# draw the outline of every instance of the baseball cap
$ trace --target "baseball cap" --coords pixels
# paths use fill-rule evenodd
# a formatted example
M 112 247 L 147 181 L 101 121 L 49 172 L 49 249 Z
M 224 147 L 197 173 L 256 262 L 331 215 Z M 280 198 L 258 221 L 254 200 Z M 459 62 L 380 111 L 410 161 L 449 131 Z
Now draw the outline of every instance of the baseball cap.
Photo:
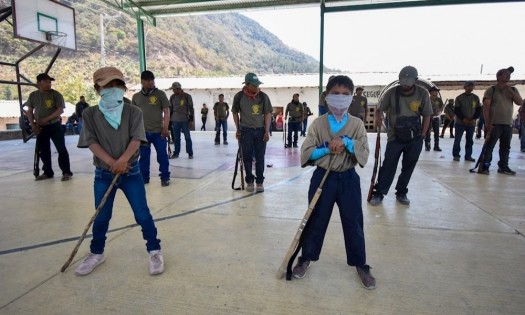
M 155 78 L 153 72 L 149 71 L 150 70 L 146 70 L 142 72 L 141 76 L 141 80 L 154 80 Z
M 356 89 L 356 91 L 359 90 L 364 90 L 364 87 L 362 86 L 358 86 Z
M 434 91 L 438 92 L 441 90 L 434 86 L 431 87 L 427 90 L 430 92 Z
M 413 86 L 418 77 L 418 73 L 416 68 L 411 66 L 406 66 L 400 71 L 399 76 L 399 84 L 405 86 Z
M 508 71 L 512 74 L 514 71 L 514 69 L 511 65 L 510 67 L 503 69 L 498 70 L 497 74 L 495 75 L 500 76 L 503 72 L 504 71 Z
M 110 82 L 116 79 L 117 79 L 125 83 L 125 80 L 123 75 L 121 71 L 114 67 L 105 67 L 98 69 L 93 75 L 93 82 L 99 86 L 102 87 L 106 85 Z
M 473 81 L 465 81 L 464 85 L 465 87 L 468 86 L 475 86 L 475 82 Z
M 181 84 L 178 82 L 173 82 L 172 85 L 172 89 L 177 88 L 181 88 Z
M 56 81 L 55 80 L 55 79 L 51 77 L 46 73 L 41 73 L 39 74 L 38 74 L 36 78 L 37 80 L 37 82 L 44 80 Z
M 242 83 L 247 84 L 245 83 L 251 84 L 255 86 L 260 86 L 258 85 L 263 84 L 263 82 L 259 81 L 259 80 L 256 74 L 254 73 L 247 73 L 245 77 L 245 81 Z

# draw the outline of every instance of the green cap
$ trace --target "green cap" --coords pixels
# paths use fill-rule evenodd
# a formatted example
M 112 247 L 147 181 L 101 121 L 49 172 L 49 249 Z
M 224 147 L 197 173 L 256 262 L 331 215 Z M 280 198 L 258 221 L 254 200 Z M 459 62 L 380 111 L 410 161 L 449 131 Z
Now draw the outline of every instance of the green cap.
M 259 86 L 259 85 L 264 83 L 260 81 L 259 80 L 256 74 L 254 73 L 247 73 L 245 77 L 245 82 L 243 82 L 244 84 L 249 83 L 247 84 L 251 84 L 255 86 Z

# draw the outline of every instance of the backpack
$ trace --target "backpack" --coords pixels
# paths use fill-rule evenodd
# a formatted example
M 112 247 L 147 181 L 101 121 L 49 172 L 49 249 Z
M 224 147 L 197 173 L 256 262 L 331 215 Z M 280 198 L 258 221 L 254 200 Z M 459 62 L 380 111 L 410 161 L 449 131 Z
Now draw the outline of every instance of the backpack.
M 421 121 L 419 115 L 415 116 L 399 116 L 400 112 L 399 104 L 400 96 L 400 92 L 399 87 L 396 87 L 395 96 L 396 109 L 396 113 L 397 117 L 394 129 L 396 138 L 399 142 L 404 143 L 410 142 L 418 137 L 421 133 Z

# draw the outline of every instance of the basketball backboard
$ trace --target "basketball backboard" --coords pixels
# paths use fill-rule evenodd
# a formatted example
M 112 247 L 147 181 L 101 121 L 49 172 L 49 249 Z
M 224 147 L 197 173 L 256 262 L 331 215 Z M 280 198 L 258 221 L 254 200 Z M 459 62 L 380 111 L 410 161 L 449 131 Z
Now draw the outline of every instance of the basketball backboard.
M 76 37 L 75 14 L 74 9 L 63 4 L 50 0 L 12 0 L 12 4 L 14 21 L 14 36 L 16 37 L 34 41 L 48 45 L 52 45 L 69 49 L 76 50 Z

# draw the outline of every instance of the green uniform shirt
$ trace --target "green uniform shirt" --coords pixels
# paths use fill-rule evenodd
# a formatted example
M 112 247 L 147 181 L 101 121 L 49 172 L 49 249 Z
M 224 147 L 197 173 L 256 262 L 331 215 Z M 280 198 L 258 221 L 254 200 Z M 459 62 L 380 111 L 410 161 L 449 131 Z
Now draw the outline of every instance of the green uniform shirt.
M 180 96 L 174 95 L 176 94 L 171 95 L 169 102 L 170 104 L 170 108 L 172 112 L 171 117 L 171 121 L 176 122 L 185 122 L 189 121 L 189 116 L 194 117 L 194 108 L 192 98 L 190 94 L 184 93 Z
M 429 116 L 433 113 L 428 92 L 427 90 L 415 84 L 415 90 L 412 94 L 407 96 L 400 94 L 399 100 L 400 116 Z M 388 141 L 395 139 L 395 130 L 396 120 L 398 116 L 396 113 L 396 99 L 395 95 L 396 88 L 392 88 L 387 91 L 382 99 L 378 109 L 385 112 L 388 123 L 387 130 Z
M 218 119 L 223 120 L 227 118 L 228 113 L 229 109 L 229 105 L 225 102 L 216 102 L 214 105 L 213 109 L 215 114 L 216 114 Z
M 34 91 L 30 94 L 26 104 L 30 110 L 34 109 L 34 116 L 36 121 L 44 118 L 49 116 L 55 112 L 59 108 L 65 108 L 65 105 L 63 97 L 58 91 L 52 89 L 46 92 L 41 92 L 40 90 Z M 59 117 L 49 122 L 49 124 L 56 123 L 62 119 Z
M 434 98 L 435 99 L 430 98 L 430 99 L 432 106 L 433 115 L 439 117 L 439 116 L 443 110 L 444 106 L 442 99 L 438 97 Z
M 478 117 L 474 117 L 477 108 L 481 109 L 480 100 L 478 96 L 472 93 L 469 94 L 463 93 L 457 97 L 456 97 L 454 105 L 455 109 L 458 108 L 463 115 L 465 119 L 469 119 L 470 120 Z M 459 125 L 464 125 L 463 121 L 456 116 L 455 123 Z M 472 123 L 475 125 L 475 122 Z
M 349 119 L 346 123 L 337 133 L 333 134 L 331 131 L 328 120 L 328 113 L 315 119 L 310 126 L 307 136 L 301 147 L 301 163 L 302 167 L 310 165 L 315 165 L 327 169 L 329 164 L 330 156 L 328 155 L 314 161 L 309 160 L 312 153 L 317 147 L 334 138 L 340 136 L 347 136 L 353 140 L 354 144 L 355 157 L 358 164 L 362 166 L 366 165 L 370 153 L 369 148 L 366 129 L 362 120 L 358 118 L 349 115 Z M 333 156 L 332 170 L 336 172 L 344 172 L 357 165 L 352 159 L 348 151 L 344 151 L 348 153 L 337 154 Z
M 491 122 L 494 126 L 495 125 L 499 124 L 512 126 L 513 122 L 513 101 L 511 97 L 502 89 L 497 86 L 495 86 L 487 89 L 484 94 L 483 98 L 491 100 L 490 112 Z M 515 93 L 519 94 L 517 89 L 513 88 Z
M 272 113 L 273 109 L 269 97 L 264 92 L 260 91 L 254 99 L 252 99 L 245 95 L 243 91 L 239 91 L 234 97 L 234 100 L 232 110 L 233 113 L 240 113 L 240 127 L 255 128 L 261 128 L 265 127 L 265 123 L 264 118 L 265 114 Z
M 293 121 L 298 122 L 302 120 L 303 114 L 304 108 L 303 110 L 303 105 L 299 102 L 296 104 L 292 102 L 290 102 L 287 106 L 285 111 L 291 119 L 291 121 Z
M 112 158 L 117 159 L 126 151 L 129 144 L 132 140 L 138 140 L 147 144 L 144 128 L 143 116 L 140 109 L 128 103 L 124 103 L 120 126 L 116 131 L 106 120 L 98 106 L 93 106 L 84 110 L 83 115 L 83 125 L 77 147 L 82 148 L 87 148 L 92 144 L 98 143 Z M 94 155 L 93 158 L 93 164 L 97 167 L 109 170 L 109 166 Z M 137 161 L 139 157 L 139 149 L 128 162 L 133 163 Z
M 349 114 L 353 116 L 361 118 L 365 118 L 365 109 L 367 106 L 367 98 L 361 95 L 362 96 L 355 95 L 352 100 L 352 102 L 348 110 Z
M 133 95 L 132 100 L 132 105 L 136 106 L 142 110 L 144 122 L 144 127 L 146 132 L 157 133 L 161 133 L 163 126 L 163 111 L 165 108 L 169 108 L 169 102 L 166 95 L 164 91 L 156 89 L 147 95 L 143 94 L 141 91 Z
M 208 108 L 202 108 L 201 111 L 201 117 L 203 118 L 207 118 L 208 112 L 209 111 Z

